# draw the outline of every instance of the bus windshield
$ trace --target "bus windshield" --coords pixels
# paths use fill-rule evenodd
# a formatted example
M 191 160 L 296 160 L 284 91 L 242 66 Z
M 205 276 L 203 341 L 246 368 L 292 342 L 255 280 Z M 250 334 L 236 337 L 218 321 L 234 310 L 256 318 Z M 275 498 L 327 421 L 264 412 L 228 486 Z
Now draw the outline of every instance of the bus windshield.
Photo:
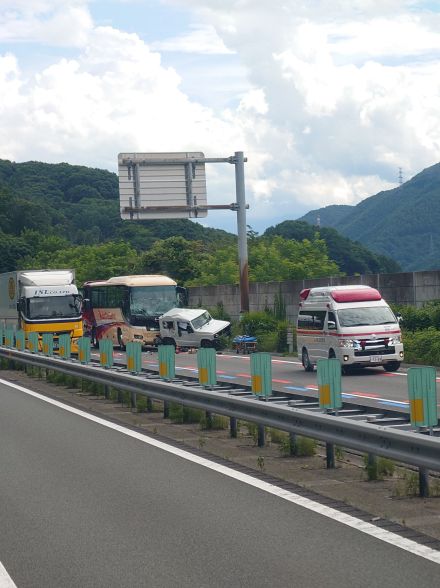
M 43 319 L 70 319 L 78 320 L 81 315 L 81 298 L 77 295 L 71 295 L 67 296 L 59 296 L 37 297 L 27 299 L 27 317 L 34 320 Z
M 130 288 L 130 315 L 149 317 L 157 317 L 174 307 L 180 307 L 181 303 L 176 290 L 176 286 L 168 285 L 162 286 L 139 286 Z
M 337 311 L 339 322 L 341 327 L 347 327 L 370 326 L 389 324 L 395 324 L 397 321 L 390 308 L 386 307 L 362 307 L 356 308 L 342 309 Z

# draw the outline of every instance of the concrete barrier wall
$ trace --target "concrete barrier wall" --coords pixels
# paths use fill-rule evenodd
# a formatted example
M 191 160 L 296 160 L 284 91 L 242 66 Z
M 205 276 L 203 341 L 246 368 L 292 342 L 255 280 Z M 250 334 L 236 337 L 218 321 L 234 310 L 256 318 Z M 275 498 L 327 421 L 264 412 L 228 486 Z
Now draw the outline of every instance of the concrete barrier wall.
M 309 280 L 297 280 L 265 283 L 259 282 L 250 283 L 249 301 L 250 305 L 250 311 L 259 311 L 268 308 L 273 309 L 277 298 L 282 300 L 286 308 L 287 319 L 295 323 L 298 310 L 299 293 L 303 288 L 332 285 L 364 284 L 377 288 L 389 303 L 420 306 L 429 301 L 440 300 L 440 271 L 432 271 L 410 272 L 391 274 L 372 274 L 357 276 L 324 278 Z M 220 285 L 216 286 L 196 287 L 189 288 L 189 307 L 215 308 L 218 304 L 222 304 L 225 310 L 233 319 L 237 320 L 240 313 L 240 298 L 238 285 Z

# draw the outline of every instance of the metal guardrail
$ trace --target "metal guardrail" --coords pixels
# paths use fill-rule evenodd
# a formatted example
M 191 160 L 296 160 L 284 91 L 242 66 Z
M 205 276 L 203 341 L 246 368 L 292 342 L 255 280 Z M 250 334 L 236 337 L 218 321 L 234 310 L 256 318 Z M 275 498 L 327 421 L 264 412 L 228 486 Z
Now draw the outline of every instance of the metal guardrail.
M 230 390 L 209 390 L 191 385 L 164 381 L 141 374 L 133 375 L 120 368 L 107 369 L 93 365 L 84 365 L 74 360 L 47 357 L 13 349 L 0 348 L 0 357 L 47 369 L 58 371 L 68 375 L 89 380 L 132 393 L 152 397 L 159 400 L 179 403 L 218 414 L 254 422 L 258 424 L 313 438 L 370 454 L 391 458 L 397 461 L 422 468 L 440 472 L 440 438 L 426 435 L 411 431 L 401 431 L 367 422 L 354 421 L 344 417 L 309 411 L 289 405 L 289 401 L 282 403 L 268 402 L 259 398 L 239 395 Z

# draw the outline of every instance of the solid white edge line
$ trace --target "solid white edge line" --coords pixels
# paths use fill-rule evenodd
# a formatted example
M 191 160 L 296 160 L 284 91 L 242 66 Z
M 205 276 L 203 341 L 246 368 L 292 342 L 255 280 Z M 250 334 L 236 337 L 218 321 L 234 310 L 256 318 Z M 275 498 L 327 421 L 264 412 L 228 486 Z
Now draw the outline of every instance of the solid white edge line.
M 289 491 L 278 487 L 252 476 L 214 462 L 140 433 L 67 405 L 26 388 L 0 378 L 0 383 L 23 392 L 40 400 L 86 419 L 160 449 L 219 473 L 247 484 L 326 517 L 399 548 L 424 558 L 440 565 L 440 552 L 362 520 Z
M 14 583 L 4 567 L 0 560 L 0 588 L 17 588 L 15 583 Z

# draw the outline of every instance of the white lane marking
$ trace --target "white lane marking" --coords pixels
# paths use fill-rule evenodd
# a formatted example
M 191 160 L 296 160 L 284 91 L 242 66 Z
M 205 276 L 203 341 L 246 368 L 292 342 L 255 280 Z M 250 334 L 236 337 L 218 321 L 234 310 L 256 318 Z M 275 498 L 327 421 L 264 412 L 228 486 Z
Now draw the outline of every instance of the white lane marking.
M 14 583 L 4 567 L 0 561 L 0 588 L 17 588 L 15 583 Z
M 319 503 L 246 474 L 175 447 L 104 419 L 67 405 L 26 388 L 0 378 L 0 383 L 8 387 L 16 389 L 61 409 L 145 443 L 224 475 L 242 482 L 331 519 L 385 542 L 438 564 L 440 564 L 440 552 L 391 532 Z

